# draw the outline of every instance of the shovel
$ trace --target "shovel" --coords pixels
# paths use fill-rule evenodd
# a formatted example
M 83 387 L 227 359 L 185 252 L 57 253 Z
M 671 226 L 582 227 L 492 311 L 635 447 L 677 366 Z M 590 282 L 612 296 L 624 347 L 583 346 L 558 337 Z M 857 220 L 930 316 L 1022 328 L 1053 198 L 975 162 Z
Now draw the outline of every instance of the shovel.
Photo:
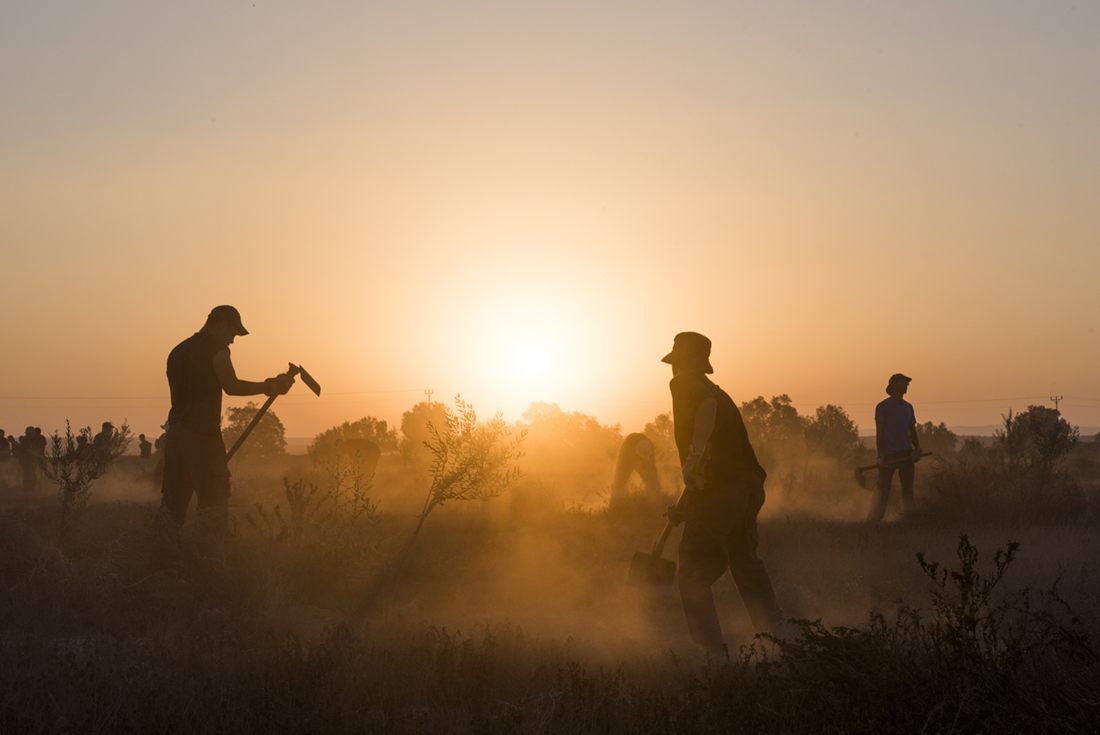
M 667 587 L 672 585 L 675 577 L 676 565 L 673 561 L 662 558 L 663 549 L 674 526 L 673 520 L 669 519 L 666 523 L 661 533 L 654 544 L 650 553 L 635 552 L 632 558 L 628 578 L 629 584 L 640 587 Z M 679 507 L 683 500 L 686 489 L 678 497 L 675 507 Z

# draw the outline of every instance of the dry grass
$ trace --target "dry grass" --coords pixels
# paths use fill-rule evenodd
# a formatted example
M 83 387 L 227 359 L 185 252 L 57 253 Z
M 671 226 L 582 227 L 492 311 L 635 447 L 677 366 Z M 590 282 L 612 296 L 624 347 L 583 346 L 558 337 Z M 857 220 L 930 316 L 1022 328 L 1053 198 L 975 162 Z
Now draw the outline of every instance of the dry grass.
M 970 540 L 983 552 L 965 579 L 989 579 L 995 550 L 1011 538 L 1021 547 L 999 586 L 974 608 L 980 618 L 1026 587 L 1034 590 L 1030 612 L 1010 605 L 998 639 L 950 614 L 958 586 L 937 587 L 914 558 L 917 550 L 959 572 L 959 527 L 927 517 L 875 527 L 778 512 L 762 524 L 762 550 L 788 615 L 807 621 L 793 626 L 783 644 L 754 638 L 729 578 L 715 588 L 732 651 L 730 660 L 707 662 L 685 638 L 678 603 L 670 590 L 644 594 L 623 584 L 630 553 L 648 547 L 660 526 L 660 501 L 635 499 L 612 511 L 582 509 L 534 481 L 488 503 L 444 508 L 421 535 L 385 605 L 357 616 L 363 591 L 406 542 L 424 478 L 386 459 L 369 492 L 379 508 L 354 517 L 306 467 L 289 468 L 307 484 L 283 486 L 269 466 L 256 473 L 237 471 L 236 521 L 224 571 L 151 553 L 147 533 L 154 506 L 133 500 L 94 503 L 59 537 L 56 502 L 10 503 L 0 514 L 0 732 L 683 732 L 1082 731 L 1095 727 L 1100 677 L 1076 634 L 1100 632 L 1100 585 L 1092 559 L 1100 558 L 1100 539 L 1087 524 L 970 526 Z M 259 504 L 288 518 L 286 533 L 267 532 L 246 520 Z M 1059 593 L 1081 619 L 1037 595 L 1057 578 Z M 115 480 L 146 493 L 139 481 L 120 474 Z M 948 607 L 934 605 L 937 589 Z

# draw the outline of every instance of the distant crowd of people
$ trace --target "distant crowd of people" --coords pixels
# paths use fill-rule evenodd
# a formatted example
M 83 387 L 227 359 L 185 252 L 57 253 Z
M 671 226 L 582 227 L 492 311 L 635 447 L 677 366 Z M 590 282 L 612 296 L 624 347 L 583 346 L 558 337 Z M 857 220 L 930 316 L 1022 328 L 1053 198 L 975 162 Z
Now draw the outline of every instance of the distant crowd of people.
M 22 476 L 22 486 L 24 491 L 31 492 L 37 490 L 40 474 L 45 465 L 47 440 L 40 427 L 28 426 L 22 436 L 6 435 L 4 430 L 0 428 L 0 462 L 5 464 L 12 459 L 17 463 Z
M 8 475 L 7 466 L 12 462 L 20 476 L 19 484 L 25 492 L 32 493 L 38 490 L 41 476 L 46 468 L 48 440 L 40 427 L 27 426 L 22 436 L 9 435 L 0 428 L 0 474 Z M 75 439 L 75 453 L 79 456 L 109 456 L 118 431 L 111 422 L 107 421 L 101 425 L 101 430 L 90 439 L 86 433 L 79 433 Z M 138 444 L 140 459 L 151 460 L 160 453 L 163 443 L 163 433 L 155 442 L 149 442 L 144 433 L 140 434 Z

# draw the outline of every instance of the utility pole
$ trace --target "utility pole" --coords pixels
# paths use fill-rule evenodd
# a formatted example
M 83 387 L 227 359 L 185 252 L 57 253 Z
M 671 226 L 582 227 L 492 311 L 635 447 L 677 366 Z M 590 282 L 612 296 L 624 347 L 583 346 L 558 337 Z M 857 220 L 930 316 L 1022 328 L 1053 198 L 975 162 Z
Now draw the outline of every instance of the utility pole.
M 427 398 L 427 403 L 429 410 L 431 407 L 432 396 L 435 390 L 429 388 L 423 391 Z
M 1061 395 L 1057 396 L 1050 396 L 1049 400 L 1054 403 L 1055 410 L 1059 412 L 1059 405 L 1061 401 L 1065 398 Z

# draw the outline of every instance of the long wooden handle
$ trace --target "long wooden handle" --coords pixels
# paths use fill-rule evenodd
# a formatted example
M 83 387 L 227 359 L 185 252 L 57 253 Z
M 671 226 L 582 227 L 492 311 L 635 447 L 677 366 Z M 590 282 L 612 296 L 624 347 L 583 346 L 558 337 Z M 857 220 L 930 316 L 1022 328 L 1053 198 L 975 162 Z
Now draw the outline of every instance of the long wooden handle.
M 666 523 L 661 533 L 655 542 L 651 553 L 655 557 L 661 556 L 664 547 L 675 525 L 670 518 Z M 683 501 L 687 491 L 686 486 L 681 491 L 673 507 L 678 509 Z
M 654 545 L 651 554 L 655 557 L 659 557 L 663 554 L 663 549 L 674 527 L 673 522 L 670 520 L 666 522 L 663 530 Z
M 267 412 L 275 400 L 278 396 L 278 394 L 269 397 L 250 422 L 227 453 L 226 458 L 227 463 L 231 459 L 240 448 L 259 422 Z
M 856 468 L 859 471 L 866 471 L 880 467 L 877 463 Z M 886 464 L 886 466 L 891 466 L 904 463 L 908 458 L 893 461 Z M 932 456 L 932 452 L 923 452 L 918 456 L 922 457 Z

